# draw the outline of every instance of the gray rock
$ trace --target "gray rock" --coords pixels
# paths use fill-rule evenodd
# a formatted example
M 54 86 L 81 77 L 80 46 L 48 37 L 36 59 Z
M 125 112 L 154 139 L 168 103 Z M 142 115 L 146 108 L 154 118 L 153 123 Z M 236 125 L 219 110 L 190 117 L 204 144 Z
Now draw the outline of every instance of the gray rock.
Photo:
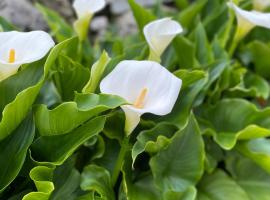
M 116 19 L 116 24 L 118 28 L 119 32 L 118 30 L 120 36 L 124 36 L 135 33 L 138 31 L 137 26 L 135 20 L 131 11 L 127 11 L 129 12 L 126 12 L 122 15 L 118 16 Z
M 41 15 L 35 7 L 27 0 L 1 0 L 0 3 L 0 15 L 15 25 L 23 30 L 38 30 L 38 29 L 42 30 L 46 29 L 46 24 L 43 19 Z
M 117 15 L 120 14 L 121 14 L 129 10 L 130 9 L 128 4 L 127 0 L 111 0 L 111 9 L 112 13 Z M 135 1 L 143 6 L 151 6 L 155 4 L 156 0 L 137 0 Z

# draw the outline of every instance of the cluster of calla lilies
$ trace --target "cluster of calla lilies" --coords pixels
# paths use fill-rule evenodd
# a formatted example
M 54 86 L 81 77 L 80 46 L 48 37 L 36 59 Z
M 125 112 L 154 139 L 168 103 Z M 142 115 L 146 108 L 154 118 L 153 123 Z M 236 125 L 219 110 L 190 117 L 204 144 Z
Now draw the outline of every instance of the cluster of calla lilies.
M 128 101 L 131 104 L 122 106 L 124 112 L 126 117 L 125 130 L 127 136 L 135 129 L 139 122 L 142 114 L 147 113 L 152 113 L 158 115 L 165 115 L 171 112 L 180 92 L 182 81 L 159 64 L 161 57 L 163 53 L 176 35 L 181 33 L 183 29 L 179 23 L 169 18 L 165 18 L 151 22 L 144 27 L 144 35 L 150 49 L 149 60 L 147 61 L 126 60 L 119 63 L 110 74 L 103 79 L 100 84 L 100 91 L 103 93 L 117 95 Z M 50 35 L 42 31 L 23 32 L 12 31 L 0 33 L 0 82 L 16 73 L 21 65 L 34 62 L 44 57 L 55 44 Z M 228 6 L 234 10 L 237 17 L 238 25 L 235 36 L 236 40 L 243 39 L 253 27 L 258 26 L 269 28 L 270 14 L 257 11 L 247 11 L 240 8 L 232 2 L 228 2 Z M 94 14 L 104 8 L 105 4 L 105 0 L 75 0 L 73 6 L 76 12 L 78 19 L 75 21 L 74 26 L 80 40 L 84 40 L 88 34 L 88 28 L 90 21 Z M 270 5 L 270 1 L 264 0 L 254 0 L 254 8 L 261 11 L 265 8 Z

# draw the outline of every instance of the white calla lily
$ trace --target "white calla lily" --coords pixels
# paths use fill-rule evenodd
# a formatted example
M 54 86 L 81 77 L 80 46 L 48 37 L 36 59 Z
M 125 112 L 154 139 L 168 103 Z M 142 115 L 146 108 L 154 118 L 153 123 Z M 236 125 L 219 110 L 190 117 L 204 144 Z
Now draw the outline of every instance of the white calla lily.
M 55 44 L 53 40 L 49 34 L 45 32 L 41 31 L 23 32 L 12 31 L 10 32 L 0 32 L 0 81 L 16 73 L 19 67 L 23 64 L 31 63 L 40 59 L 44 57 L 48 52 Z
M 150 53 L 149 60 L 160 61 L 160 58 L 162 54 L 177 34 L 180 34 L 183 30 L 183 29 L 179 23 L 175 21 L 170 18 L 164 18 L 151 22 L 145 26 L 143 31 L 147 42 L 150 48 Z
M 257 10 L 261 11 L 270 6 L 270 0 L 253 0 L 253 7 L 256 11 Z
M 270 28 L 270 14 L 256 11 L 247 11 L 240 8 L 238 6 L 231 2 L 228 3 L 228 4 L 235 12 L 237 17 L 238 25 L 238 32 L 239 36 L 237 37 L 242 37 L 246 35 L 250 30 L 256 26 L 262 26 L 260 27 Z
M 80 39 L 83 40 L 87 37 L 88 29 L 90 21 L 94 14 L 104 8 L 106 4 L 105 0 L 75 0 L 73 3 L 73 7 L 75 11 L 78 18 L 75 22 L 74 25 L 76 31 Z
M 128 61 L 123 61 L 118 64 L 113 71 L 102 80 L 100 85 L 100 89 L 102 93 L 117 95 L 127 100 L 132 105 L 125 105 L 121 107 L 124 111 L 126 116 L 125 130 L 126 134 L 130 134 L 139 123 L 141 115 L 145 113 L 152 113 L 158 115 L 165 115 L 171 112 L 179 94 L 182 83 L 182 81 L 171 73 L 157 62 L 149 61 L 135 61 L 132 60 Z

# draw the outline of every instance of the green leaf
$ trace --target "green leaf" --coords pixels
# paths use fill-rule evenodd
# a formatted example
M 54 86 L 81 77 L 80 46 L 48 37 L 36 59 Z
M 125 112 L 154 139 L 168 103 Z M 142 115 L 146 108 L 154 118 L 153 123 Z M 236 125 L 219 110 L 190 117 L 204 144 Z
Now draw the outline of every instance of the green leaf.
M 236 149 L 242 153 L 245 156 L 249 158 L 259 165 L 260 166 L 266 171 L 270 174 L 270 143 L 269 139 L 262 138 L 258 138 L 260 139 L 256 139 L 247 141 L 240 142 L 236 147 Z M 254 135 L 256 133 L 255 131 Z
M 87 82 L 90 76 L 90 72 L 89 69 L 84 67 L 78 63 L 73 61 L 69 57 L 65 56 L 59 56 L 58 61 L 52 68 L 53 72 L 55 70 L 52 77 L 54 81 L 56 87 L 61 96 L 63 101 L 70 101 L 74 99 L 75 92 L 81 92 L 83 87 Z
M 168 123 L 161 123 L 149 130 L 141 131 L 137 137 L 137 140 L 132 149 L 132 155 L 133 165 L 135 161 L 137 157 L 137 156 L 145 151 L 151 153 L 156 153 L 167 146 L 171 141 L 169 138 L 171 138 L 177 130 L 178 130 L 176 126 L 173 125 Z
M 201 70 L 194 70 L 190 71 L 190 70 L 181 69 L 176 71 L 175 70 L 174 75 L 175 75 L 182 80 L 182 88 L 180 89 L 184 89 L 201 79 L 205 78 L 207 76 L 205 72 Z
M 202 24 L 200 23 L 199 23 L 196 28 L 194 33 L 195 43 L 196 57 L 200 64 L 204 65 L 210 63 L 211 63 L 214 61 L 214 57 L 212 49 L 207 37 L 205 30 Z
M 254 63 L 256 72 L 260 75 L 266 78 L 270 78 L 270 74 L 269 69 L 270 62 L 269 59 L 270 49 L 269 45 L 268 45 L 263 42 L 257 41 L 253 41 L 255 42 L 250 43 L 247 48 L 248 48 L 251 54 L 251 58 L 253 63 Z
M 133 0 L 128 0 L 128 2 L 130 6 L 136 21 L 139 29 L 142 32 L 145 25 L 150 22 L 156 19 L 156 18 L 151 12 L 147 10 L 143 7 L 137 3 Z
M 204 88 L 208 80 L 208 76 L 206 76 L 188 87 L 180 91 L 180 94 L 171 113 L 162 118 L 159 122 L 164 121 L 172 123 L 178 127 L 181 128 L 187 123 L 193 105 L 196 98 L 199 94 Z
M 71 132 L 64 135 L 44 136 L 39 137 L 31 146 L 31 155 L 34 160 L 42 162 L 49 163 L 56 165 L 61 165 L 77 148 L 89 139 L 94 136 L 98 134 L 103 130 L 106 118 L 104 116 L 100 116 L 93 119 L 81 126 Z
M 89 80 L 85 86 L 84 85 L 83 92 L 86 93 L 94 93 L 96 90 L 102 77 L 106 67 L 110 61 L 111 60 L 106 51 L 103 51 L 103 52 L 99 60 L 95 63 L 94 64 L 91 69 L 91 75 Z
M 225 200 L 229 199 L 242 200 L 249 200 L 249 198 L 244 190 L 234 181 L 229 177 L 222 171 L 218 170 L 213 173 L 209 175 L 205 175 L 198 185 L 199 190 L 197 199 L 200 200 Z
M 139 177 L 135 177 L 136 173 L 135 174 L 133 169 L 132 171 L 132 160 L 130 154 L 127 154 L 127 155 L 124 161 L 122 169 L 123 176 L 122 187 L 122 193 L 118 196 L 122 197 L 121 200 L 127 199 L 132 200 L 139 200 L 137 199 L 144 200 L 151 200 L 155 199 L 156 200 L 162 200 L 162 197 L 161 193 L 155 185 L 153 178 L 153 177 L 150 172 L 146 174 L 146 173 Z
M 232 175 L 234 179 L 245 191 L 249 197 L 250 200 L 258 200 L 256 199 L 264 200 L 268 200 L 270 195 L 270 187 L 269 183 L 270 179 L 270 175 L 254 163 L 254 162 L 247 158 L 237 156 L 229 156 L 227 160 L 226 161 L 227 169 L 229 170 Z
M 32 116 L 28 116 L 13 133 L 2 141 L 0 143 L 0 169 L 1 167 L 0 174 L 0 192 L 4 190 L 15 178 L 19 173 L 22 167 L 25 160 L 28 149 L 32 142 L 34 138 L 35 130 L 33 121 Z
M 0 140 L 1 140 L 8 136 L 12 131 L 16 129 L 16 128 L 26 116 L 29 111 L 39 92 L 39 91 L 47 77 L 51 66 L 53 65 L 56 59 L 59 54 L 73 39 L 69 39 L 55 46 L 51 51 L 45 63 L 44 68 L 44 72 L 43 77 L 40 77 L 40 80 L 35 85 L 31 85 L 26 88 L 22 88 L 17 85 L 18 89 L 15 90 L 16 87 L 13 87 L 13 84 L 19 84 L 25 81 L 15 82 L 16 77 L 20 77 L 21 80 L 23 77 L 28 76 L 27 80 L 32 78 L 35 82 L 37 80 L 35 76 L 32 77 L 25 73 L 28 72 L 27 68 L 20 73 L 20 72 L 16 74 L 1 82 L 0 85 L 4 84 L 0 90 L 1 95 L 6 93 L 2 91 L 8 91 L 8 93 L 12 93 L 12 91 L 21 90 L 16 96 L 9 99 L 7 104 L 2 112 L 2 118 L 0 124 Z M 34 73 L 33 70 L 30 74 Z M 34 71 L 34 65 L 33 68 Z M 29 82 L 32 83 L 34 82 Z
M 223 148 L 227 150 L 232 149 L 235 145 L 238 140 L 245 140 L 266 137 L 270 135 L 269 126 L 270 128 L 270 109 L 258 110 L 255 105 L 245 100 L 241 99 L 224 99 L 216 104 L 215 106 L 203 106 L 202 110 L 202 114 L 203 118 L 209 121 L 208 128 L 209 129 L 205 131 L 213 135 L 215 141 Z
M 17 29 L 14 25 L 7 21 L 4 17 L 0 16 L 0 32 L 5 31 L 3 32 L 10 31 L 17 30 Z
M 50 196 L 50 200 L 63 200 L 61 199 L 69 200 L 73 200 L 79 195 L 75 193 L 78 189 L 80 185 L 80 178 L 81 178 L 80 174 L 77 169 L 74 168 L 74 160 L 72 156 L 70 160 L 69 158 L 63 165 L 56 167 L 53 174 L 53 178 L 54 190 L 51 194 Z
M 51 110 L 50 110 L 44 105 L 40 105 L 35 108 L 35 121 L 37 128 L 42 136 L 49 136 L 56 135 L 65 134 L 71 131 L 88 120 L 98 115 L 107 110 L 116 108 L 126 103 L 123 99 L 117 96 L 102 94 L 99 95 L 95 94 L 81 94 L 77 93 L 74 102 L 66 102 L 62 104 Z
M 156 155 L 152 157 L 150 161 L 150 165 L 154 178 L 156 185 L 164 192 L 162 193 L 166 195 L 167 192 L 184 192 L 188 188 L 196 184 L 201 177 L 203 173 L 204 159 L 205 158 L 204 151 L 204 144 L 200 134 L 200 131 L 193 115 L 190 115 L 189 121 L 187 125 L 184 129 L 177 132 L 171 142 L 166 149 L 162 150 Z
M 30 171 L 30 177 L 34 182 L 37 189 L 37 192 L 31 192 L 24 196 L 22 200 L 49 200 L 50 195 L 53 190 L 54 190 L 54 186 L 52 180 L 54 168 L 52 168 L 44 166 L 37 166 Z
M 36 6 L 39 11 L 40 11 L 47 22 L 50 28 L 52 33 L 51 34 L 56 38 L 58 42 L 61 42 L 67 39 L 72 37 L 74 35 L 72 27 L 64 21 L 64 19 L 56 12 L 37 3 Z
M 177 56 L 178 64 L 181 69 L 184 68 L 193 68 L 193 67 L 198 65 L 198 61 L 196 59 L 195 54 L 196 56 L 196 51 L 195 44 L 191 42 L 191 41 L 183 36 L 177 36 L 173 41 L 173 45 L 175 52 Z
M 106 200 L 113 200 L 116 198 L 115 197 L 111 181 L 111 178 L 109 172 L 103 168 L 95 165 L 89 165 L 84 168 L 84 169 L 81 176 L 81 188 L 86 191 L 92 191 L 98 193 L 101 199 Z
M 180 13 L 178 17 L 178 19 L 182 25 L 186 28 L 191 29 L 193 24 L 195 24 L 195 19 L 197 15 L 199 15 L 200 12 L 203 8 L 207 2 L 207 0 L 198 0 L 200 1 L 196 1 L 191 5 L 181 12 Z

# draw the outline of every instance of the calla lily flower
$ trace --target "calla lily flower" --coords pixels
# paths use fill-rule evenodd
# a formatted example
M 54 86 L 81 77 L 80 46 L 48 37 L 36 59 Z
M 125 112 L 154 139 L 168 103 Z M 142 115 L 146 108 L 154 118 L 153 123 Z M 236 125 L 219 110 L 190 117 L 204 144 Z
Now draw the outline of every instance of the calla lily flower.
M 160 58 L 162 54 L 177 34 L 180 34 L 183 30 L 183 29 L 179 23 L 175 21 L 170 18 L 164 18 L 151 22 L 145 26 L 143 31 L 147 42 L 150 48 L 150 53 L 149 60 L 157 61 L 160 62 Z
M 270 0 L 253 0 L 253 6 L 255 10 L 257 10 L 261 11 L 270 6 Z
M 123 61 L 118 64 L 113 71 L 102 80 L 100 85 L 100 89 L 102 93 L 117 95 L 127 100 L 131 105 L 125 105 L 121 107 L 125 113 L 126 118 L 125 127 L 125 131 L 127 135 L 133 131 L 139 123 L 141 115 L 145 113 L 152 113 L 156 115 L 165 115 L 171 112 L 179 94 L 182 83 L 182 81 L 157 62 L 149 61 L 135 61 L 132 60 L 128 61 Z
M 270 28 L 270 14 L 260 12 L 256 11 L 246 11 L 240 8 L 233 3 L 229 1 L 228 5 L 235 11 L 237 17 L 238 25 L 237 35 L 239 39 L 245 36 L 250 30 L 256 26 L 262 26 L 260 27 Z
M 88 29 L 90 21 L 94 14 L 104 8 L 106 4 L 105 0 L 75 0 L 73 3 L 73 7 L 75 11 L 78 18 L 75 22 L 74 25 L 76 31 L 80 39 L 83 40 L 87 37 Z
M 23 64 L 31 63 L 40 59 L 44 57 L 48 52 L 55 44 L 51 37 L 48 33 L 42 31 L 22 32 L 12 31 L 10 32 L 0 32 L 0 81 L 16 73 L 19 67 Z

